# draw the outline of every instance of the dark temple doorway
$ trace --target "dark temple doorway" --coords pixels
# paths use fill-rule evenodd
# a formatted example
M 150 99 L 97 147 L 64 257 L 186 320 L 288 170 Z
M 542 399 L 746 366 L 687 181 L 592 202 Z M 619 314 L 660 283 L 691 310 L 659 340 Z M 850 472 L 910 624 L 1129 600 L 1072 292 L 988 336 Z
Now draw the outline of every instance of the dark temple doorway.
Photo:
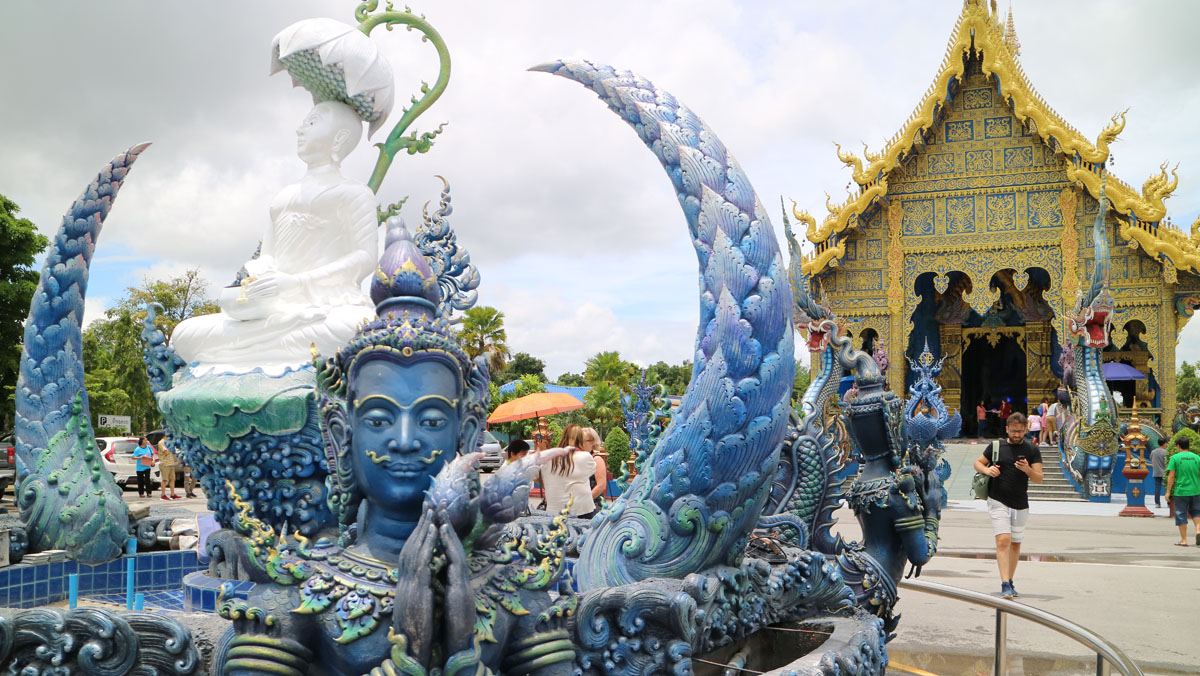
M 1004 421 L 998 416 L 1003 402 L 1007 400 L 1013 411 L 1027 412 L 1026 354 L 1018 340 L 1010 336 L 1003 336 L 993 345 L 989 336 L 976 336 L 970 343 L 962 356 L 962 404 L 965 435 L 997 437 L 1003 433 Z M 981 400 L 987 412 L 985 427 L 981 434 L 978 424 L 976 410 Z

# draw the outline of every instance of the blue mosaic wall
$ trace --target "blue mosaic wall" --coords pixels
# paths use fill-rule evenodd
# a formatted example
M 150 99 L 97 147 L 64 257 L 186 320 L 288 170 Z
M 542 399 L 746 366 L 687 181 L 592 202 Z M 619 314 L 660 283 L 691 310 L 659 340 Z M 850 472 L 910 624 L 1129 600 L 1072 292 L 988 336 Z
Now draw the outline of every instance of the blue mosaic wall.
M 20 564 L 0 569 L 0 607 L 26 608 L 50 604 L 67 598 L 69 574 L 78 574 L 79 596 L 96 596 L 125 593 L 125 562 L 128 556 L 117 560 L 94 566 L 72 562 L 49 563 L 33 565 Z M 138 593 L 153 590 L 180 589 L 184 576 L 202 568 L 194 550 L 144 553 L 135 556 L 135 589 Z

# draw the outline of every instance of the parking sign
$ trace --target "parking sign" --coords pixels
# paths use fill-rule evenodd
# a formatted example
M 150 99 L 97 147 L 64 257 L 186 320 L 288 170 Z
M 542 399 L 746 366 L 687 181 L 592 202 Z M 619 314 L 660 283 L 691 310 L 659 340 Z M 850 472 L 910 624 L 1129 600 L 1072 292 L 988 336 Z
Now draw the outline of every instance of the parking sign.
M 126 434 L 131 433 L 131 417 L 107 414 L 100 414 L 98 417 L 98 426 L 104 428 L 121 428 Z

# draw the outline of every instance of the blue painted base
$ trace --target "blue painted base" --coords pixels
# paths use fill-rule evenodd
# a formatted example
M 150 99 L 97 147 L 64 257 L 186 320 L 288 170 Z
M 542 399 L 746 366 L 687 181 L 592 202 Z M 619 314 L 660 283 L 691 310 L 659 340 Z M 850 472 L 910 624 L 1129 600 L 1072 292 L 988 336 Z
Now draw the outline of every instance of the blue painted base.
M 233 587 L 233 598 L 245 599 L 254 586 L 254 582 L 230 580 L 208 576 L 204 571 L 196 571 L 186 576 L 183 581 L 183 588 L 181 594 L 182 609 L 191 612 L 216 612 L 217 602 L 221 587 L 225 583 L 230 583 Z

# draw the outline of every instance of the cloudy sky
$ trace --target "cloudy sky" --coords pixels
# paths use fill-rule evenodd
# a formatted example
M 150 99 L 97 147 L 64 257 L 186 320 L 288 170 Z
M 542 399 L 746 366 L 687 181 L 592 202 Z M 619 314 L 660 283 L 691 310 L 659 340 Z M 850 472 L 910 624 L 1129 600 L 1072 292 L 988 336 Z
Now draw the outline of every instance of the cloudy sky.
M 385 203 L 410 195 L 405 214 L 414 223 L 424 202 L 436 199 L 439 173 L 452 181 L 455 229 L 483 275 L 480 302 L 505 311 L 510 347 L 546 359 L 550 376 L 581 369 L 585 358 L 606 348 L 643 364 L 690 359 L 697 316 L 695 263 L 681 214 L 662 169 L 629 128 L 579 85 L 525 68 L 557 58 L 587 58 L 634 70 L 677 96 L 708 121 L 738 158 L 776 222 L 781 196 L 822 215 L 826 191 L 840 200 L 850 179 L 831 143 L 878 146 L 898 129 L 934 76 L 962 0 L 872 2 L 681 0 L 676 1 L 512 2 L 416 2 L 450 46 L 454 68 L 448 93 L 414 126 L 422 130 L 450 122 L 430 154 L 397 159 L 379 195 Z M 355 2 L 316 1 L 79 3 L 58 10 L 30 0 L 0 6 L 0 188 L 48 235 L 56 229 L 62 213 L 100 166 L 134 142 L 153 141 L 129 177 L 97 248 L 88 300 L 92 319 L 128 285 L 198 267 L 215 288 L 228 282 L 264 232 L 270 196 L 301 175 L 293 131 L 312 103 L 282 75 L 267 78 L 271 37 L 293 21 L 322 15 L 351 22 Z M 1119 110 L 1130 108 L 1128 126 L 1114 149 L 1115 173 L 1137 186 L 1165 160 L 1180 163 L 1181 186 L 1168 204 L 1175 222 L 1186 227 L 1200 214 L 1200 142 L 1193 126 L 1200 117 L 1200 59 L 1193 33 L 1200 20 L 1200 2 L 1017 1 L 1013 8 L 1026 74 L 1062 116 L 1091 137 Z M 411 34 L 375 32 L 398 77 L 397 101 L 437 74 L 434 52 Z M 350 176 L 369 177 L 375 151 L 363 145 L 344 167 Z M 1200 322 L 1192 323 L 1180 344 L 1179 359 L 1200 360 Z

